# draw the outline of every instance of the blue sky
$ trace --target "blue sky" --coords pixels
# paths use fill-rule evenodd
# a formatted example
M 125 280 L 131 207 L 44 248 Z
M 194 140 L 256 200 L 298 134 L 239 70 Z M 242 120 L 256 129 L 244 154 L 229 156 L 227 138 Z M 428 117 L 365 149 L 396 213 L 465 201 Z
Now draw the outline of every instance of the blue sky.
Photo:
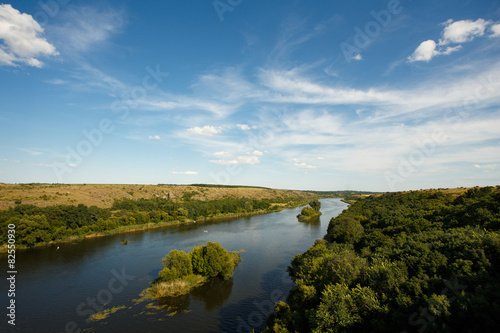
M 241 184 L 293 189 L 337 190 L 342 189 L 384 191 L 500 184 L 500 1 L 267 1 L 261 0 L 179 1 L 122 1 L 30 0 L 5 2 L 0 5 L 0 182 L 185 184 L 190 183 Z

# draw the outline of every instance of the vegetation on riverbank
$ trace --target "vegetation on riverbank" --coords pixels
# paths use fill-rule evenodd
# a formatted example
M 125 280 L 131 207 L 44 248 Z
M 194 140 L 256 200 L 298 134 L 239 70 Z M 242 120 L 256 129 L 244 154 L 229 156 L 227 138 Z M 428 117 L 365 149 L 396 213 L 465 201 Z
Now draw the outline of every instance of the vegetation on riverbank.
M 186 223 L 195 222 L 202 222 L 267 213 L 302 205 L 310 199 L 308 194 L 302 197 L 293 191 L 286 195 L 269 199 L 256 199 L 232 196 L 214 200 L 201 200 L 193 199 L 197 193 L 191 191 L 183 194 L 181 198 L 164 198 L 116 199 L 110 208 L 102 208 L 81 204 L 77 206 L 69 205 L 60 205 L 41 207 L 31 205 L 19 204 L 6 210 L 0 210 L 0 252 L 6 252 L 6 247 L 8 224 L 16 224 L 16 248 L 20 249 L 68 241 L 74 241 L 91 237 L 97 237 L 112 234 L 130 232 Z
M 304 207 L 301 211 L 301 212 L 297 217 L 300 222 L 309 222 L 314 220 L 318 218 L 322 213 L 320 212 L 321 204 L 318 199 L 314 199 L 309 202 L 309 206 Z
M 191 252 L 187 253 L 183 251 L 173 250 L 162 260 L 163 267 L 159 274 L 158 278 L 153 281 L 147 292 L 152 295 L 155 299 L 163 297 L 175 297 L 189 293 L 192 289 L 204 283 L 211 278 L 221 278 L 226 280 L 232 277 L 235 266 L 240 262 L 241 258 L 238 252 L 230 252 L 226 250 L 218 243 L 208 242 L 207 244 L 195 247 Z
M 439 190 L 417 191 L 371 196 L 357 201 L 337 217 L 331 220 L 324 240 L 320 240 L 305 253 L 294 257 L 288 272 L 297 285 L 291 291 L 286 303 L 281 301 L 275 305 L 276 312 L 268 318 L 266 332 L 424 332 L 491 332 L 497 330 L 500 307 L 500 186 L 453 191 Z

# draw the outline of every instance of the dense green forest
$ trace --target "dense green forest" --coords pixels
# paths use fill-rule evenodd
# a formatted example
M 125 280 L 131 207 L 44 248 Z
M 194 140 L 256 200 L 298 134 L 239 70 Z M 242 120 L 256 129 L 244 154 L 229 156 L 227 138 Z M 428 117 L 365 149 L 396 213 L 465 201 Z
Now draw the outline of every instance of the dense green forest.
M 0 245 L 5 245 L 8 237 L 7 233 L 9 224 L 16 224 L 16 247 L 31 247 L 37 244 L 100 233 L 104 233 L 125 226 L 136 226 L 151 223 L 163 223 L 184 222 L 188 220 L 196 220 L 200 221 L 237 214 L 242 215 L 263 212 L 271 212 L 287 207 L 305 204 L 304 199 L 272 199 L 228 198 L 209 201 L 203 201 L 190 199 L 195 192 L 185 194 L 181 200 L 174 200 L 161 198 L 136 200 L 130 199 L 116 200 L 111 208 L 101 208 L 79 204 L 78 206 L 66 205 L 39 207 L 32 205 L 18 205 L 7 210 L 0 211 Z
M 460 196 L 435 190 L 387 194 L 369 197 L 358 201 L 330 222 L 325 239 L 317 241 L 308 251 L 294 257 L 288 272 L 296 284 L 291 290 L 286 302 L 280 302 L 275 305 L 276 312 L 268 318 L 266 332 L 493 332 L 497 332 L 500 326 L 500 191 L 498 187 L 472 188 Z

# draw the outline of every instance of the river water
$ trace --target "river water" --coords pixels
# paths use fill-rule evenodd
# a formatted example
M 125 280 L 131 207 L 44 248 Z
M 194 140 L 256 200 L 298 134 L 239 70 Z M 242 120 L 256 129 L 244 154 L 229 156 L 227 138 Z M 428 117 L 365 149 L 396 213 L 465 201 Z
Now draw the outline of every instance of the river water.
M 323 199 L 321 210 L 323 214 L 316 223 L 299 223 L 296 218 L 301 208 L 290 209 L 275 213 L 211 223 L 199 223 L 86 240 L 69 244 L 17 252 L 16 311 L 16 327 L 7 324 L 7 283 L 2 283 L 1 296 L 4 313 L 0 328 L 1 332 L 172 332 L 248 332 L 254 329 L 258 332 L 264 328 L 266 318 L 276 301 L 285 299 L 292 284 L 286 272 L 287 267 L 294 256 L 307 250 L 314 242 L 325 235 L 329 220 L 348 207 L 338 199 Z M 157 301 L 135 302 L 141 293 L 158 274 L 162 265 L 161 259 L 172 249 L 190 251 L 194 246 L 204 244 L 209 241 L 218 242 L 228 250 L 245 250 L 241 254 L 242 260 L 236 268 L 232 279 L 228 281 L 215 279 L 196 289 L 189 295 Z M 119 307 L 123 307 L 105 319 L 93 322 L 88 320 L 90 314 L 98 310 Z M 1 255 L 0 260 L 6 263 L 6 255 Z M 126 245 L 122 244 L 123 239 L 129 240 Z

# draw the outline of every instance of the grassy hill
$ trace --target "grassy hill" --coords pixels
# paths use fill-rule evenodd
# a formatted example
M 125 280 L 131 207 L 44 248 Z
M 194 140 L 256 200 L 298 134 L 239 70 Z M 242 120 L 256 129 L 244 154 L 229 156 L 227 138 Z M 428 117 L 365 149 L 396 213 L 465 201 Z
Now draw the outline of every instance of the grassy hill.
M 43 207 L 59 205 L 74 205 L 83 204 L 87 206 L 96 206 L 100 208 L 111 208 L 115 199 L 149 199 L 158 198 L 171 199 L 180 201 L 187 197 L 194 200 L 208 201 L 226 198 L 273 199 L 280 198 L 285 199 L 312 198 L 317 197 L 316 193 L 303 191 L 273 189 L 260 187 L 240 186 L 225 186 L 200 184 L 192 185 L 137 185 L 81 184 L 0 184 L 0 211 L 21 204 L 34 205 L 38 207 Z

